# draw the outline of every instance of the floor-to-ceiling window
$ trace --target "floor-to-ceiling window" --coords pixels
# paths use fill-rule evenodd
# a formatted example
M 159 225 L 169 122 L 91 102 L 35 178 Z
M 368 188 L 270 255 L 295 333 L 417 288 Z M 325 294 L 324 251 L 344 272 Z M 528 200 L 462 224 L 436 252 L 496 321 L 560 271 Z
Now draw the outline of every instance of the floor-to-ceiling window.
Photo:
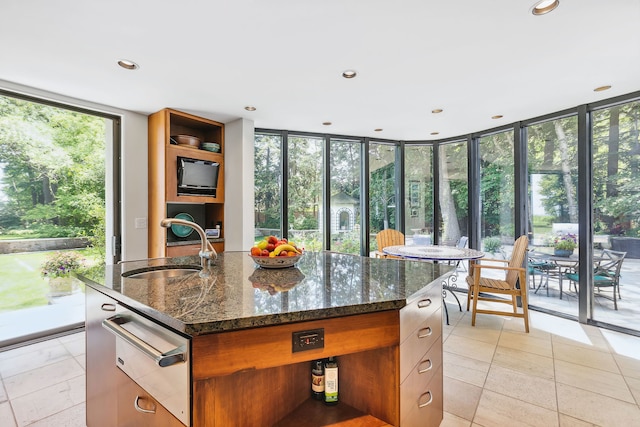
M 409 238 L 416 236 L 416 241 L 423 243 L 433 242 L 434 189 L 433 184 L 433 145 L 405 145 L 404 158 L 405 165 L 404 174 L 405 198 L 404 202 L 405 210 L 405 229 Z
M 324 205 L 322 188 L 323 182 L 323 171 L 320 166 L 323 162 L 323 154 L 324 138 L 318 137 L 295 135 L 288 135 L 288 151 L 287 160 L 288 170 L 287 192 L 288 208 L 288 238 L 308 250 L 321 250 L 323 240 L 323 227 L 322 214 Z
M 439 146 L 438 174 L 439 178 L 438 201 L 440 216 L 440 225 L 438 243 L 448 245 L 452 245 L 458 243 L 462 237 L 469 238 L 468 222 L 469 215 L 468 200 L 468 164 L 467 145 L 466 141 L 443 144 Z
M 575 273 L 579 257 L 577 245 L 578 237 L 578 209 L 579 203 L 577 191 L 578 173 L 577 151 L 578 149 L 577 116 L 553 119 L 527 126 L 528 170 L 529 233 L 531 256 L 531 288 L 529 299 L 531 305 L 571 315 L 577 316 L 578 312 L 576 285 L 566 278 L 567 274 Z M 546 254 L 553 255 L 554 259 L 547 259 L 536 254 Z
M 594 261 L 596 272 L 593 289 L 593 320 L 604 322 L 633 329 L 639 329 L 637 320 L 640 316 L 640 289 L 637 285 L 640 274 L 640 103 L 636 101 L 592 111 L 593 169 L 593 227 Z M 619 265 L 610 261 L 610 254 L 615 258 L 622 257 Z
M 330 142 L 330 150 L 329 159 L 331 174 L 328 178 L 330 182 L 330 198 L 331 250 L 347 253 L 360 254 L 361 250 L 361 211 L 360 207 L 361 191 L 361 181 L 362 141 L 355 140 L 332 138 Z
M 398 211 L 397 200 L 398 187 L 396 184 L 396 152 L 398 149 L 396 144 L 386 143 L 370 142 L 369 147 L 369 202 L 370 252 L 377 249 L 376 245 L 375 234 L 384 229 L 396 229 L 398 226 L 397 215 Z
M 119 248 L 106 248 L 107 235 L 119 237 L 120 227 L 118 178 L 110 174 L 118 175 L 119 137 L 119 118 L 21 95 L 2 92 L 0 96 L 0 232 L 2 243 L 0 259 L 0 347 L 7 346 L 84 326 L 84 286 L 72 273 L 103 263 L 112 263 L 119 260 Z M 112 159 L 106 153 L 114 153 Z
M 638 325 L 626 321 L 634 316 L 627 310 L 638 305 L 633 285 L 636 273 L 640 278 L 640 267 L 636 269 L 633 245 L 640 236 L 635 187 L 639 188 L 638 108 L 640 93 L 635 93 L 625 105 L 618 98 L 614 107 L 602 100 L 595 108 L 589 105 L 522 122 L 495 132 L 469 135 L 456 141 L 368 141 L 368 154 L 363 151 L 364 138 L 313 135 L 319 148 L 312 166 L 318 173 L 310 185 L 323 188 L 330 200 L 318 199 L 318 210 L 304 215 L 318 220 L 318 249 L 327 249 L 319 241 L 336 251 L 368 254 L 375 246 L 375 233 L 382 228 L 398 228 L 405 232 L 409 245 L 414 235 L 428 236 L 439 244 L 453 244 L 462 237 L 469 236 L 472 247 L 483 250 L 491 256 L 509 258 L 513 239 L 523 232 L 529 233 L 531 254 L 539 253 L 561 258 L 539 265 L 529 264 L 530 303 L 533 307 L 583 319 L 585 314 L 583 297 L 590 288 L 576 276 L 582 261 L 593 255 L 595 269 L 602 258 L 601 249 L 626 251 L 616 301 L 618 310 L 606 296 L 613 292 L 603 286 L 593 288 L 594 313 L 588 313 L 588 320 L 638 330 Z M 593 209 L 593 249 L 579 254 L 578 248 L 589 228 L 578 230 L 584 209 Z M 361 172 L 365 165 L 364 153 L 368 162 L 368 187 L 361 182 Z M 583 172 L 591 172 L 585 158 L 593 161 L 593 184 Z M 289 162 L 298 155 L 289 147 Z M 586 132 L 581 123 L 591 123 L 590 132 Z M 370 243 L 365 249 L 359 246 L 367 237 Z M 570 255 L 559 255 L 564 247 Z M 368 224 L 360 222 L 360 218 L 369 218 Z M 290 196 L 284 206 L 294 203 Z
M 482 250 L 493 255 L 509 256 L 512 244 L 515 236 L 514 187 L 514 139 L 513 128 L 501 132 L 479 137 L 480 175 L 480 235 L 482 243 Z
M 282 213 L 282 183 L 281 156 L 283 139 L 280 134 L 256 133 L 254 147 L 254 176 L 255 188 L 254 195 L 255 199 L 254 206 L 254 222 L 256 230 L 256 238 L 258 239 L 271 234 L 282 235 L 281 227 Z

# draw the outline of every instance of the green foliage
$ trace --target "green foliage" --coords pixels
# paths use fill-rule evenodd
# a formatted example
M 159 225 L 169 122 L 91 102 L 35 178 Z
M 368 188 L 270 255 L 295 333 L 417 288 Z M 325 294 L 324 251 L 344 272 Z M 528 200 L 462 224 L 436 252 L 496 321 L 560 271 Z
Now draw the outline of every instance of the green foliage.
M 105 222 L 105 121 L 101 118 L 51 106 L 0 96 L 0 165 L 3 169 L 4 176 L 0 186 L 7 199 L 0 208 L 0 227 L 5 230 L 32 230 L 25 235 L 38 235 L 45 230 L 51 230 L 49 237 L 90 235 L 97 223 Z
M 81 267 L 83 263 L 83 259 L 76 251 L 58 251 L 47 255 L 40 269 L 42 277 L 54 278 L 57 277 L 66 277 Z
M 484 250 L 485 251 L 494 254 L 500 251 L 502 247 L 502 242 L 500 237 L 488 237 L 482 240 L 482 246 Z
M 577 244 L 577 237 L 573 234 L 565 234 L 560 236 L 556 236 L 553 241 L 553 246 L 555 249 L 572 251 L 576 248 Z

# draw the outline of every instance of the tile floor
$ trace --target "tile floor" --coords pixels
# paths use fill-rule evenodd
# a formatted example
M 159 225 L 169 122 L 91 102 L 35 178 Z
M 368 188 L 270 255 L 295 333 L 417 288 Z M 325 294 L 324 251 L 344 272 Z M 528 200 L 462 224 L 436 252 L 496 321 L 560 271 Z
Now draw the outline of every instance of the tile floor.
M 600 329 L 536 312 L 531 312 L 531 334 L 524 334 L 522 320 L 479 314 L 476 327 L 471 327 L 469 313 L 457 311 L 457 307 L 449 303 L 450 325 L 444 327 L 444 399 L 445 417 L 440 427 L 563 426 L 640 426 L 640 338 Z M 77 333 L 0 353 L 0 423 L 3 427 L 24 426 L 85 426 L 85 412 L 85 346 L 84 333 Z

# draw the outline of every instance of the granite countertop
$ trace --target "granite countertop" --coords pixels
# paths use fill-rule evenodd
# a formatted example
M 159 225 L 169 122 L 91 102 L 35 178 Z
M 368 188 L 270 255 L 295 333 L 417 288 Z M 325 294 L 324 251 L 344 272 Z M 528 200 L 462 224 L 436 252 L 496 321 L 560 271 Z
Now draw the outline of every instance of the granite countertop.
M 189 336 L 255 327 L 265 326 L 403 308 L 418 291 L 452 270 L 451 266 L 427 262 L 372 258 L 329 252 L 306 252 L 296 266 L 282 269 L 265 269 L 257 267 L 247 252 L 223 252 L 213 263 L 208 277 L 197 272 L 179 277 L 158 279 L 123 278 L 121 272 L 161 265 L 200 265 L 199 257 L 185 257 L 135 261 L 105 267 L 79 276 L 87 285 L 113 298 L 132 309 Z

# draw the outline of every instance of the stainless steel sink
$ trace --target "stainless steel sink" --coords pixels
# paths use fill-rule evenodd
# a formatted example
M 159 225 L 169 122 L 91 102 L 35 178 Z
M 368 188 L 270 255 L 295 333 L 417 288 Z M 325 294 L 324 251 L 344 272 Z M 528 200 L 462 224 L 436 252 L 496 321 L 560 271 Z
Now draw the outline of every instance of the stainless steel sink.
M 122 273 L 122 277 L 128 278 L 149 280 L 154 279 L 167 279 L 179 277 L 200 272 L 202 268 L 199 266 L 191 266 L 178 265 L 174 266 L 164 266 L 140 268 Z

